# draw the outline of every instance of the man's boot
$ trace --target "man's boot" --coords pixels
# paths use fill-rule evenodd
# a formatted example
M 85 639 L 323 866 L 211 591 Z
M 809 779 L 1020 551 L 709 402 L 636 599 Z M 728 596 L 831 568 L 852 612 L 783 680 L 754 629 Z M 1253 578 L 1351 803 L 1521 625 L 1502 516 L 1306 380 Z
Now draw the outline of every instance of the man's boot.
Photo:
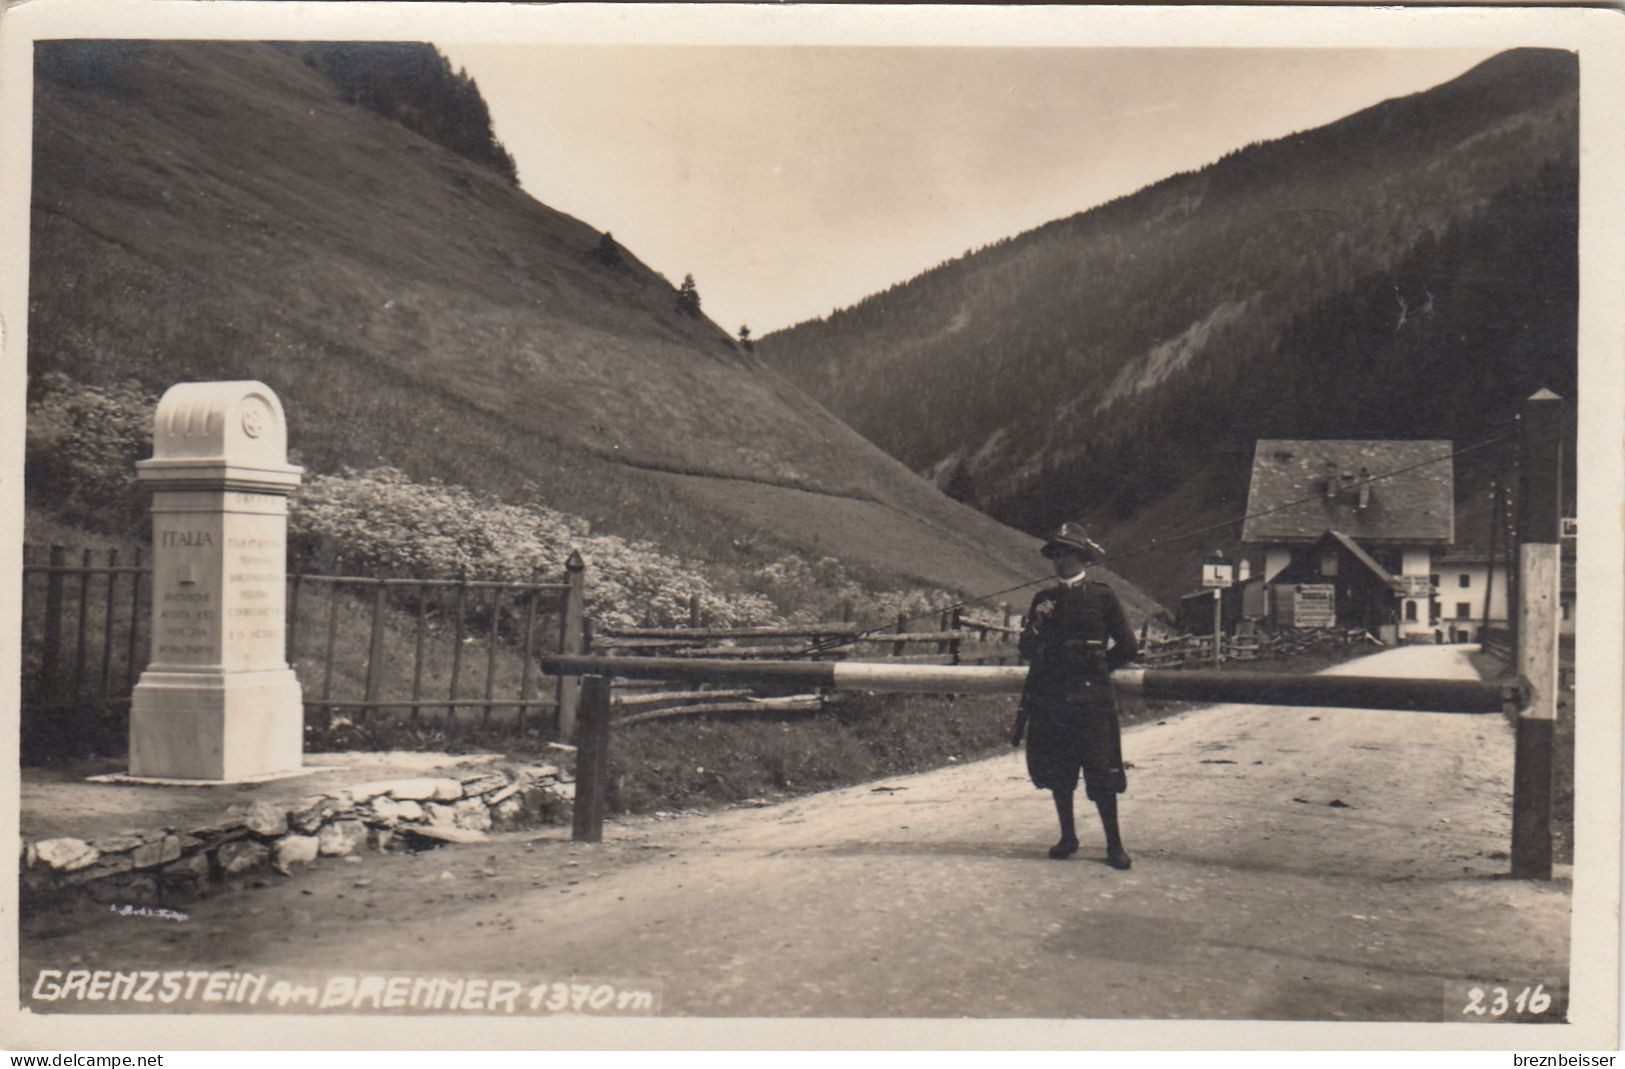
M 1053 794 L 1061 829 L 1061 838 L 1049 851 L 1048 856 L 1052 859 L 1065 859 L 1075 854 L 1080 846 L 1075 832 L 1073 795 L 1072 791 L 1054 790 Z
M 1118 824 L 1117 807 L 1117 799 L 1115 793 L 1106 793 L 1096 802 L 1107 841 L 1107 863 L 1117 870 L 1128 870 L 1131 866 L 1131 861 L 1123 846 Z

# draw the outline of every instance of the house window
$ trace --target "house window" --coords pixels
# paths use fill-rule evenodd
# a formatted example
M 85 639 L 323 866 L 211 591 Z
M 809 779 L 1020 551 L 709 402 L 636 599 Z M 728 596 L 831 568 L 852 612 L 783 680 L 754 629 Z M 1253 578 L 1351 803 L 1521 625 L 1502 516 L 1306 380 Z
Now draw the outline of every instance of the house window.
M 1417 602 L 1413 600 L 1407 600 L 1405 603 L 1405 618 L 1407 622 L 1415 622 L 1418 618 Z
M 1330 577 L 1338 575 L 1338 556 L 1334 553 L 1327 553 L 1322 555 L 1320 562 L 1320 575 Z
M 1562 620 L 1567 621 L 1571 619 L 1572 605 L 1566 601 L 1561 604 L 1561 614 Z
M 1441 584 L 1441 576 L 1438 574 L 1430 574 L 1430 582 L 1433 587 L 1438 588 Z
M 1471 588 L 1471 577 L 1469 573 L 1461 573 L 1459 576 L 1459 587 L 1463 589 Z
M 1470 619 L 1471 615 L 1471 604 L 1467 602 L 1458 602 L 1456 605 L 1456 619 Z

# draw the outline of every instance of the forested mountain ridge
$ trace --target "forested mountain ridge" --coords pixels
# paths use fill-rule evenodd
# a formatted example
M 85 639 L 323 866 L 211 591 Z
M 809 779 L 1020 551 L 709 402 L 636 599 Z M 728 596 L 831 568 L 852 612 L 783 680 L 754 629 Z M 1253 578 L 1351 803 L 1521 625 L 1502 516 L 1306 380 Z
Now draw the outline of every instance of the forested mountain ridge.
M 1442 437 L 1465 443 L 1494 427 L 1514 399 L 1543 384 L 1571 397 L 1575 379 L 1577 116 L 1577 61 L 1570 53 L 1519 49 L 1493 58 L 1443 86 L 1380 104 L 1318 129 L 1235 151 L 1213 165 L 977 251 L 832 315 L 760 339 L 758 350 L 864 434 L 959 497 L 1032 532 L 1065 517 L 1090 520 L 1121 545 L 1240 514 L 1253 442 L 1258 437 Z M 1166 603 L 1190 583 L 1183 565 L 1147 562 L 1124 570 Z M 1470 463 L 1458 468 L 1464 489 L 1483 480 Z

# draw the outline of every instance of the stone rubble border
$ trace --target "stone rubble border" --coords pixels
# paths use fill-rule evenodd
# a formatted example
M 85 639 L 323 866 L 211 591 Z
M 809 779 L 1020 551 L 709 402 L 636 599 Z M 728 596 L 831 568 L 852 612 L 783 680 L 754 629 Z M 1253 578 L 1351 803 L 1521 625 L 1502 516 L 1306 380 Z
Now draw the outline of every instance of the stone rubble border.
M 321 857 L 345 857 L 366 849 L 384 851 L 398 836 L 433 843 L 481 841 L 489 829 L 568 820 L 575 793 L 573 777 L 550 764 L 507 771 L 487 769 L 454 776 L 427 776 L 377 780 L 291 802 L 258 801 L 231 806 L 220 820 L 184 831 L 172 826 L 150 831 L 127 831 L 86 840 L 62 836 L 23 843 L 20 873 L 24 891 L 41 894 L 137 873 L 196 886 L 270 869 L 289 876 L 296 865 L 312 866 Z

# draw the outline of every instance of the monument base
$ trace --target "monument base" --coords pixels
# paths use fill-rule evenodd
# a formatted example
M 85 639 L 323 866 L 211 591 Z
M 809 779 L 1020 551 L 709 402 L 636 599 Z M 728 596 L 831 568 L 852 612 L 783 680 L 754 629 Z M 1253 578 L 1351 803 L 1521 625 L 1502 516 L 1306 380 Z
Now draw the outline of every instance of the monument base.
M 145 671 L 133 692 L 130 723 L 129 774 L 133 777 L 231 782 L 261 778 L 302 769 L 303 711 L 301 688 L 292 668 L 252 672 Z

